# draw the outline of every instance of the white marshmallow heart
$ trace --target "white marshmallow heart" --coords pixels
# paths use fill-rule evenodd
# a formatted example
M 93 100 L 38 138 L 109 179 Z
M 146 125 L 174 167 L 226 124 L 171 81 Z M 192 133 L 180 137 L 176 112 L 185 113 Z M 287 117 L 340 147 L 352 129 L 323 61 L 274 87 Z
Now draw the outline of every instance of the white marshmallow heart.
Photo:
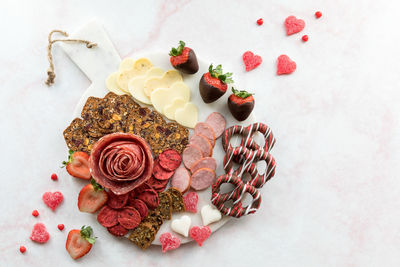
M 191 225 L 191 218 L 188 216 L 185 215 L 180 218 L 181 219 L 176 219 L 171 222 L 171 226 L 172 230 L 186 237 L 188 237 L 189 230 Z
M 209 205 L 204 205 L 201 210 L 201 214 L 203 222 L 204 227 L 205 226 L 218 221 L 221 220 L 222 216 L 219 210 Z

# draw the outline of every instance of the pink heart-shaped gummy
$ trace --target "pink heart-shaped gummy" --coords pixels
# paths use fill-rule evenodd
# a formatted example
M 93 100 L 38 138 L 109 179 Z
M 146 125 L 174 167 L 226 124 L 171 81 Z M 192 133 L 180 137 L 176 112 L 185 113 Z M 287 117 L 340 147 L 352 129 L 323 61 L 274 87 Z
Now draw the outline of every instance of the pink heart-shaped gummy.
M 31 240 L 40 243 L 45 243 L 49 240 L 50 236 L 46 229 L 45 225 L 42 223 L 36 223 L 33 228 L 32 233 L 30 237 Z
M 185 211 L 188 212 L 197 213 L 197 208 L 198 198 L 199 198 L 196 192 L 190 192 L 183 196 L 185 208 Z
M 199 246 L 202 246 L 203 242 L 211 235 L 211 229 L 207 226 L 194 226 L 190 229 L 189 233 L 190 237 L 197 242 Z
M 172 250 L 178 248 L 180 245 L 180 240 L 179 238 L 172 235 L 171 233 L 167 232 L 165 233 L 163 233 L 160 237 L 160 242 L 162 246 L 162 252 L 164 253 L 170 250 Z
M 287 55 L 280 55 L 277 60 L 277 73 L 278 75 L 285 74 L 289 74 L 295 71 L 296 69 L 296 63 L 290 59 Z
M 300 19 L 298 19 L 294 16 L 290 16 L 288 17 L 287 17 L 284 24 L 285 24 L 286 31 L 287 35 L 289 35 L 297 33 L 303 30 L 305 26 L 305 24 L 304 20 Z
M 261 64 L 262 63 L 262 59 L 261 56 L 257 55 L 254 55 L 251 51 L 247 51 L 243 54 L 242 58 L 245 65 L 246 72 L 247 71 L 249 71 L 255 68 Z
M 61 192 L 57 191 L 55 192 L 47 192 L 43 194 L 42 198 L 44 203 L 54 211 L 60 205 L 63 200 L 63 196 Z

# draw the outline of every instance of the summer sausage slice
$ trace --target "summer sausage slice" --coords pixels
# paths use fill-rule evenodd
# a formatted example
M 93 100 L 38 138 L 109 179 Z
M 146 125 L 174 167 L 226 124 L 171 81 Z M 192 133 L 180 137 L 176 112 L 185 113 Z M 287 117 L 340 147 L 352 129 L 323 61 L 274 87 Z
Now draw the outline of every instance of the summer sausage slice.
M 194 134 L 190 139 L 189 144 L 193 144 L 198 146 L 201 149 L 203 157 L 208 157 L 212 155 L 212 150 L 213 148 L 209 140 L 204 136 L 200 134 Z
M 194 129 L 194 134 L 200 134 L 206 137 L 210 142 L 213 148 L 215 144 L 215 135 L 213 130 L 211 126 L 206 123 L 202 122 L 198 122 L 200 123 L 197 123 Z
M 196 172 L 198 170 L 202 168 L 207 168 L 212 170 L 215 171 L 217 166 L 216 161 L 214 158 L 210 157 L 206 157 L 202 159 L 201 159 L 194 164 L 191 170 L 191 172 L 192 174 Z
M 191 187 L 195 190 L 203 190 L 207 188 L 211 185 L 212 185 L 216 177 L 216 173 L 212 170 L 207 168 L 200 168 L 202 169 L 198 169 L 195 173 L 193 173 L 191 180 Z
M 205 122 L 213 129 L 215 136 L 216 139 L 220 137 L 224 131 L 226 127 L 226 121 L 223 115 L 217 112 L 212 112 L 207 118 Z
M 189 173 L 187 169 L 185 167 L 181 166 L 175 171 L 175 172 L 171 179 L 171 186 L 177 189 L 183 193 L 187 191 L 190 187 L 190 182 L 191 178 Z
M 190 144 L 192 145 L 187 146 L 183 152 L 182 157 L 183 162 L 185 166 L 187 169 L 191 169 L 191 168 L 199 159 L 203 158 L 202 152 L 200 148 L 196 145 L 194 144 Z

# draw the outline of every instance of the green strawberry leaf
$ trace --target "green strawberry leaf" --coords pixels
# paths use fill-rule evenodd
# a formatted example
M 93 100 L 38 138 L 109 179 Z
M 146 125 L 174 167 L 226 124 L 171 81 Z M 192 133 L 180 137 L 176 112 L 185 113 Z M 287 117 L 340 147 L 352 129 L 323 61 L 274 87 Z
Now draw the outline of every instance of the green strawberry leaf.
M 174 57 L 177 56 L 181 55 L 183 51 L 183 50 L 185 47 L 185 42 L 181 41 L 179 41 L 179 45 L 178 48 L 172 48 L 169 54 L 169 55 Z
M 67 161 L 63 161 L 62 164 L 64 165 L 59 168 L 64 168 L 67 164 L 72 162 L 72 156 L 74 152 L 74 151 L 70 149 L 69 152 L 68 156 L 68 160 Z
M 92 237 L 93 231 L 93 229 L 89 226 L 85 227 L 87 226 L 83 225 L 80 231 L 81 237 L 88 241 L 90 244 L 94 244 L 96 240 L 96 237 Z
M 99 191 L 104 190 L 104 186 L 103 188 L 100 184 L 98 184 L 92 177 L 90 181 L 95 191 Z
M 233 73 L 228 72 L 228 73 L 223 74 L 222 66 L 220 63 L 214 70 L 213 65 L 212 63 L 209 67 L 209 72 L 212 77 L 217 78 L 222 82 L 228 84 L 232 83 L 234 82 L 232 78 Z
M 239 91 L 232 87 L 232 91 L 234 95 L 244 99 L 253 95 L 253 94 L 248 92 L 244 90 Z

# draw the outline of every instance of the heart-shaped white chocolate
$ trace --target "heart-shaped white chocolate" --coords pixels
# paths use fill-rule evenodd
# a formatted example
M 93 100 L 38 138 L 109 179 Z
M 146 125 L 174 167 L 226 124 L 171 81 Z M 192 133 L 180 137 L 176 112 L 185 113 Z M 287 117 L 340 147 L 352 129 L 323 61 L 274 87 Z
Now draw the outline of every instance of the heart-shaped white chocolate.
M 124 68 L 128 68 L 131 63 L 130 61 L 126 61 L 129 63 L 122 67 L 124 70 L 120 70 L 117 77 L 116 81 L 121 90 L 129 94 L 128 87 L 129 80 L 137 76 L 140 76 L 145 75 L 148 70 L 152 68 L 153 65 L 148 58 L 141 58 L 137 60 L 136 60 L 133 65 L 130 69 L 124 69 Z
M 191 218 L 188 216 L 185 215 L 180 218 L 181 219 L 176 219 L 171 222 L 171 226 L 172 230 L 186 237 L 188 237 L 189 230 L 191 225 Z
M 176 122 L 186 127 L 193 128 L 194 128 L 196 124 L 198 121 L 198 110 L 196 105 L 191 102 L 189 102 L 185 104 L 183 108 L 178 108 L 175 113 L 175 118 Z
M 209 205 L 206 205 L 202 207 L 201 212 L 201 214 L 204 227 L 205 226 L 218 221 L 221 220 L 222 216 L 219 210 Z

